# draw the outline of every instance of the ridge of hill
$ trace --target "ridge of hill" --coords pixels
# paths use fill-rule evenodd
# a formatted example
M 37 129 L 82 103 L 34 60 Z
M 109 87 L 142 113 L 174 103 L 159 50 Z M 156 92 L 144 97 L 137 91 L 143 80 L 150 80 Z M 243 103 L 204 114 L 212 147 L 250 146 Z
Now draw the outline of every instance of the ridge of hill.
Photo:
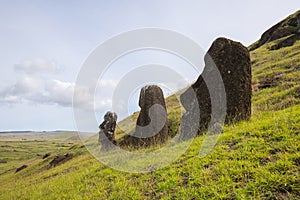
M 249 47 L 250 51 L 254 50 L 267 43 L 270 42 L 274 41 L 278 39 L 286 37 L 286 36 L 299 35 L 300 31 L 300 10 L 299 10 L 294 13 L 290 15 L 286 18 L 275 25 L 263 33 L 260 39 Z M 287 43 L 290 44 L 290 42 Z M 292 46 L 290 45 L 289 45 L 287 46 Z
M 62 141 L 51 144 L 45 150 L 41 146 L 29 149 L 34 143 L 9 143 L 0 141 L 0 155 L 2 162 L 5 158 L 8 163 L 0 163 L 0 199 L 300 199 L 300 58 L 300 41 L 296 40 L 292 45 L 275 49 L 271 47 L 280 43 L 292 34 L 265 43 L 250 52 L 251 56 L 253 79 L 252 116 L 249 122 L 242 122 L 224 127 L 224 132 L 220 137 L 216 146 L 206 157 L 200 159 L 198 155 L 204 136 L 197 136 L 188 150 L 178 159 L 169 166 L 150 173 L 128 173 L 114 170 L 96 160 L 93 156 L 89 154 L 82 144 Z M 181 111 L 175 94 L 167 98 L 170 135 L 175 134 L 177 130 Z M 55 167 L 49 167 L 49 162 L 55 157 L 55 153 L 60 154 L 70 153 L 74 156 L 70 160 Z M 45 153 L 53 150 L 57 151 L 47 158 L 35 157 L 26 157 L 28 150 Z M 5 157 L 6 153 L 15 149 L 19 158 Z M 20 172 L 15 173 L 15 168 L 23 164 L 29 165 Z M 123 137 L 122 132 L 118 129 L 119 139 Z M 125 130 L 133 130 L 128 125 Z M 130 117 L 137 118 L 137 113 Z

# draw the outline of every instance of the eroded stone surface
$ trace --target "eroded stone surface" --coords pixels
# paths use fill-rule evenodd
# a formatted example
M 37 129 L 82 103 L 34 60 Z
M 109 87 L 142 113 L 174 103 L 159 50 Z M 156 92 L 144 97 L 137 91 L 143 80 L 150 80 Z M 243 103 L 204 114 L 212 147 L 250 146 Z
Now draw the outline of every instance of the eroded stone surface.
M 148 146 L 152 144 L 158 144 L 162 143 L 166 141 L 168 137 L 168 128 L 167 113 L 165 101 L 161 88 L 155 85 L 149 85 L 142 88 L 140 94 L 139 101 L 139 105 L 141 109 L 137 120 L 137 124 L 134 135 L 135 139 L 133 141 L 134 145 L 141 146 Z
M 224 38 L 219 38 L 215 40 L 205 56 L 205 67 L 203 72 L 199 77 L 197 81 L 181 95 L 180 99 L 187 112 L 182 119 L 182 123 L 186 123 L 187 130 L 183 129 L 188 133 L 195 130 L 194 124 L 187 124 L 193 117 L 193 112 L 197 108 L 194 106 L 199 106 L 200 112 L 199 133 L 206 131 L 211 121 L 211 100 L 208 88 L 203 78 L 204 73 L 209 80 L 213 76 L 210 76 L 213 64 L 215 64 L 219 71 L 222 77 L 226 93 L 227 109 L 227 113 L 225 121 L 227 123 L 233 123 L 242 120 L 249 120 L 251 113 L 251 97 L 252 93 L 251 84 L 251 66 L 249 53 L 246 47 L 245 47 L 240 43 Z M 193 101 L 192 95 L 193 91 L 196 94 L 198 102 Z M 215 123 L 219 123 L 219 119 L 214 119 Z M 213 88 L 218 88 L 220 87 L 214 84 Z M 187 131 L 189 127 L 191 130 Z

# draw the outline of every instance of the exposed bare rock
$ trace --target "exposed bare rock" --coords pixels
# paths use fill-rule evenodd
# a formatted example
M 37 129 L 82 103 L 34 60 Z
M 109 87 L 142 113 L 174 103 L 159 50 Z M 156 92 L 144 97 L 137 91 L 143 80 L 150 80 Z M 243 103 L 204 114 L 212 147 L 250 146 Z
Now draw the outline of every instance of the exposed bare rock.
M 69 153 L 68 153 L 64 155 L 59 155 L 55 156 L 55 158 L 49 163 L 50 167 L 54 167 L 69 160 L 73 157 L 73 154 Z
M 16 173 L 28 167 L 27 165 L 23 165 L 19 167 L 18 167 L 15 172 Z
M 273 41 L 287 36 L 299 33 L 300 29 L 300 10 L 295 13 L 289 16 L 285 19 L 273 26 L 265 32 L 262 35 L 260 39 L 256 44 L 251 47 L 250 46 L 250 51 L 254 50 L 265 44 L 265 43 Z
M 51 154 L 52 153 L 47 153 L 43 155 L 42 159 L 44 159 L 48 158 Z
M 300 40 L 300 33 L 296 33 L 296 34 L 290 36 L 274 45 L 269 48 L 272 50 L 277 50 L 281 48 L 290 46 L 294 45 L 294 43 L 298 40 Z

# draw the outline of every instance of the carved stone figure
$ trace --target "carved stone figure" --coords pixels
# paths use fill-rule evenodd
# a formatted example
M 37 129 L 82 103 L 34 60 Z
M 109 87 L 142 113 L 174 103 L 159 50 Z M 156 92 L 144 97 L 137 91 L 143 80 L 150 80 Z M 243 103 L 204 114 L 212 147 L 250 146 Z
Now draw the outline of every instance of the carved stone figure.
M 251 83 L 251 66 L 249 53 L 246 47 L 245 47 L 240 43 L 224 38 L 219 38 L 215 40 L 205 56 L 205 65 L 204 70 L 195 83 L 182 94 L 180 98 L 182 105 L 185 107 L 186 113 L 183 117 L 182 122 L 182 126 L 187 133 L 195 130 L 194 124 L 189 124 L 190 119 L 195 118 L 193 115 L 195 108 L 195 106 L 199 106 L 200 113 L 199 132 L 200 134 L 207 130 L 212 117 L 210 93 L 215 91 L 209 91 L 207 85 L 203 79 L 202 74 L 206 74 L 210 79 L 210 71 L 213 64 L 218 68 L 224 84 L 226 94 L 227 112 L 225 123 L 234 123 L 241 120 L 249 120 L 251 113 L 251 98 L 252 94 Z M 197 104 L 193 98 L 191 94 L 195 94 L 197 98 Z M 213 119 L 213 121 L 219 122 L 218 119 Z M 210 124 L 214 127 L 219 127 L 213 124 Z M 222 132 L 217 128 L 218 132 Z M 220 86 L 214 86 L 215 88 Z
M 101 150 L 109 150 L 112 146 L 116 144 L 115 136 L 114 133 L 115 131 L 117 118 L 117 114 L 109 111 L 104 116 L 104 120 L 99 126 L 100 131 L 99 132 L 99 142 L 101 146 Z
M 167 113 L 165 101 L 163 94 L 163 92 L 159 86 L 153 85 L 149 85 L 142 88 L 140 94 L 139 101 L 139 105 L 141 109 L 137 121 L 137 125 L 135 130 L 133 142 L 135 146 L 148 146 L 152 144 L 159 144 L 163 143 L 167 140 L 168 136 L 168 126 Z

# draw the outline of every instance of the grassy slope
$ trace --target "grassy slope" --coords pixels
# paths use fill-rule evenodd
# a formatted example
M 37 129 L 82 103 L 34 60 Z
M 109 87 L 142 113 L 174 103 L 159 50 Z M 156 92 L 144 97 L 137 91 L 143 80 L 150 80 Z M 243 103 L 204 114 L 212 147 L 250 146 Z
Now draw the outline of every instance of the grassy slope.
M 30 132 L 10 133 L 0 134 L 0 141 L 39 141 L 39 142 L 43 141 L 47 141 L 51 140 L 52 141 L 59 140 L 63 140 L 67 139 L 72 140 L 79 140 L 78 136 L 78 132 L 74 131 L 61 131 L 59 132 Z M 92 134 L 90 133 L 80 133 L 80 134 L 82 138 L 86 138 L 90 136 Z
M 134 174 L 116 171 L 100 163 L 78 145 L 68 147 L 68 151 L 75 153 L 75 158 L 61 165 L 51 169 L 45 168 L 50 158 L 45 161 L 39 158 L 31 159 L 31 165 L 26 169 L 18 173 L 8 172 L 0 176 L 0 199 L 159 199 L 243 199 L 249 198 L 258 199 L 285 199 L 289 198 L 300 199 L 300 120 L 299 89 L 300 41 L 293 46 L 270 52 L 267 48 L 269 44 L 263 46 L 251 53 L 253 65 L 253 87 L 257 87 L 266 78 L 280 75 L 280 79 L 270 88 L 262 89 L 253 94 L 253 114 L 250 122 L 242 122 L 235 125 L 225 127 L 224 134 L 220 137 L 217 145 L 207 157 L 201 159 L 198 155 L 203 136 L 197 137 L 187 152 L 176 161 L 167 167 L 152 173 Z M 179 109 L 169 109 L 169 117 L 174 127 L 177 123 Z M 173 97 L 168 100 L 170 107 L 177 106 L 169 101 L 176 101 Z

